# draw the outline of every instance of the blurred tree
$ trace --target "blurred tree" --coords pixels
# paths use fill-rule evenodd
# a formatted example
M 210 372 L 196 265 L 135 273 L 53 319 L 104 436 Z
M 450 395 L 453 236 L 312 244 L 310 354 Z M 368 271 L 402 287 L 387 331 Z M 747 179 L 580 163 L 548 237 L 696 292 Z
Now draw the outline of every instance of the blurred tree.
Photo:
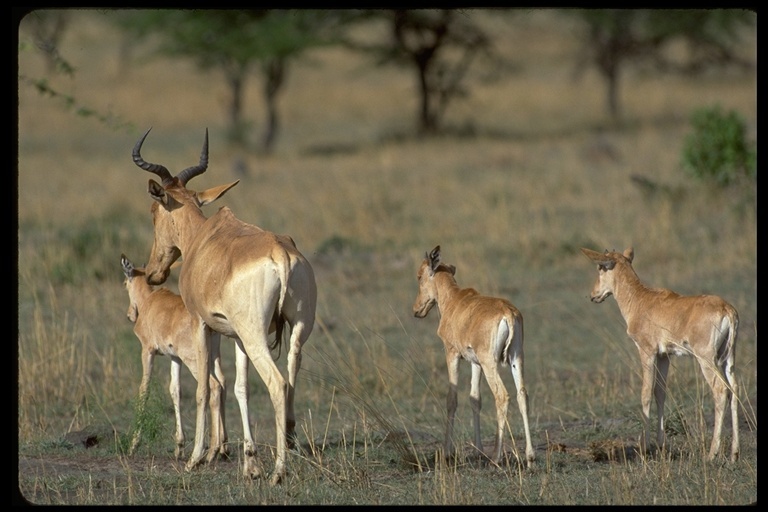
M 756 25 L 756 12 L 737 9 L 586 9 L 563 11 L 569 15 L 578 17 L 584 25 L 582 58 L 576 63 L 578 73 L 591 66 L 595 66 L 607 85 L 607 105 L 609 113 L 614 121 L 620 119 L 619 89 L 621 72 L 626 66 L 649 62 L 661 70 L 696 73 L 713 66 L 735 65 L 749 68 L 755 64 L 739 58 L 735 49 L 744 28 Z M 681 40 L 687 48 L 686 56 L 680 61 L 675 61 L 667 50 L 670 44 Z
M 463 82 L 474 59 L 480 55 L 495 59 L 491 40 L 473 19 L 470 12 L 452 9 L 419 10 L 374 10 L 360 12 L 358 20 L 383 19 L 389 24 L 390 36 L 386 41 L 369 43 L 347 40 L 348 45 L 358 50 L 372 53 L 377 59 L 377 65 L 391 64 L 412 68 L 416 73 L 419 97 L 418 131 L 423 134 L 438 132 L 449 103 L 456 97 L 466 96 L 467 92 Z
M 19 29 L 28 32 L 32 38 L 36 47 L 45 55 L 48 73 L 60 72 L 71 75 L 74 70 L 67 61 L 60 56 L 59 51 L 60 42 L 68 26 L 70 18 L 70 11 L 66 10 L 36 10 L 28 13 L 19 24 Z
M 18 82 L 34 89 L 41 95 L 57 101 L 65 108 L 73 111 L 77 116 L 94 118 L 103 123 L 113 127 L 120 127 L 128 125 L 113 113 L 105 113 L 80 102 L 75 96 L 63 92 L 59 85 L 53 85 L 54 78 L 62 75 L 67 78 L 74 78 L 77 69 L 60 53 L 61 41 L 69 25 L 73 11 L 64 9 L 55 9 L 33 10 L 14 7 L 12 15 L 18 23 L 18 45 L 19 59 L 24 52 L 36 51 L 41 53 L 46 61 L 46 70 L 44 76 L 31 76 L 21 71 L 19 66 Z
M 191 57 L 203 70 L 216 69 L 223 73 L 231 93 L 227 111 L 230 141 L 239 146 L 245 146 L 250 124 L 243 115 L 243 97 L 248 76 L 254 71 L 259 71 L 263 78 L 263 95 L 267 113 L 261 147 L 265 152 L 271 151 L 277 137 L 279 126 L 277 98 L 285 83 L 289 63 L 310 48 L 331 44 L 337 39 L 334 30 L 341 18 L 339 11 L 323 10 L 146 10 L 126 11 L 117 19 L 120 27 L 140 37 L 153 33 L 159 36 L 159 52 L 166 55 Z

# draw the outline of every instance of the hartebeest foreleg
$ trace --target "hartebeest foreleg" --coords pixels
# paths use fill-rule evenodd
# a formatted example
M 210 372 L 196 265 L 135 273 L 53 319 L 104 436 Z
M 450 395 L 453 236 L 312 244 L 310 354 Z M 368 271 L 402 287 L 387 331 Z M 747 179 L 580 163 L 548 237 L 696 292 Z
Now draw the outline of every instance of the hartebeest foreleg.
M 236 376 L 234 388 L 234 392 L 237 400 L 241 416 L 243 431 L 244 452 L 243 473 L 254 479 L 262 474 L 261 467 L 257 464 L 255 443 L 252 434 L 248 412 L 248 402 L 249 398 L 248 383 L 248 369 L 250 362 L 240 339 L 236 339 Z

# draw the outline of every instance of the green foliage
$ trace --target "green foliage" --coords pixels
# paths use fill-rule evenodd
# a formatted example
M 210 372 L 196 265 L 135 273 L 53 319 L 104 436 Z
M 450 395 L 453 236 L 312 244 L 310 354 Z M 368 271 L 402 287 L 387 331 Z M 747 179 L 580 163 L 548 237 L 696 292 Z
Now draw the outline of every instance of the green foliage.
M 75 78 L 76 68 L 59 51 L 60 39 L 67 30 L 69 13 L 65 10 L 37 10 L 26 16 L 19 26 L 20 36 L 18 47 L 19 52 L 36 51 L 42 54 L 49 62 L 47 77 L 32 77 L 19 72 L 18 78 L 19 82 L 36 90 L 40 95 L 59 102 L 65 109 L 74 112 L 77 116 L 85 118 L 93 118 L 102 123 L 115 129 L 129 127 L 129 124 L 110 112 L 103 112 L 86 105 L 74 96 L 67 94 L 52 86 L 49 79 L 57 75 L 63 75 L 71 79 Z
M 287 64 L 310 49 L 339 42 L 338 25 L 344 21 L 340 11 L 263 9 L 213 10 L 170 10 L 139 10 L 123 12 L 114 19 L 118 27 L 141 38 L 151 34 L 159 35 L 157 50 L 158 54 L 192 59 L 200 69 L 220 71 L 225 76 L 230 92 L 228 139 L 238 145 L 243 145 L 252 123 L 242 118 L 245 85 L 248 75 L 254 71 L 260 72 L 264 81 L 263 94 L 268 110 L 264 146 L 268 151 L 274 142 L 279 117 L 274 97 L 283 89 Z
M 97 110 L 86 105 L 79 103 L 76 97 L 62 92 L 53 88 L 47 78 L 34 78 L 23 75 L 19 75 L 19 81 L 37 90 L 40 95 L 45 96 L 58 101 L 66 110 L 73 111 L 77 116 L 85 118 L 94 118 L 105 125 L 116 128 L 130 127 L 130 124 L 122 120 L 112 113 L 104 113 Z
M 702 108 L 693 112 L 690 119 L 693 130 L 685 139 L 682 155 L 683 166 L 695 178 L 724 186 L 730 185 L 742 177 L 756 180 L 756 147 L 746 140 L 746 123 L 736 111 L 723 112 L 720 106 L 711 108 Z
M 153 380 L 150 384 L 145 403 L 141 403 L 137 396 L 134 408 L 135 412 L 134 421 L 131 429 L 128 433 L 121 435 L 119 441 L 121 450 L 127 452 L 135 432 L 140 431 L 141 445 L 148 447 L 155 447 L 158 443 L 163 446 L 171 446 L 170 440 L 172 439 L 171 430 L 169 426 L 173 424 L 173 415 L 168 413 L 165 401 L 165 396 L 161 391 L 159 384 Z
M 754 64 L 738 55 L 737 48 L 740 38 L 748 30 L 752 30 L 757 20 L 753 12 L 740 9 L 586 9 L 564 11 L 569 15 L 578 17 L 583 23 L 582 47 L 576 60 L 576 70 L 579 75 L 588 67 L 597 68 L 606 83 L 608 109 L 612 118 L 618 119 L 620 110 L 619 102 L 619 80 L 622 70 L 630 66 L 638 66 L 650 63 L 659 70 L 689 73 L 698 73 L 710 67 L 733 65 L 749 70 Z M 686 57 L 677 61 L 669 51 L 670 45 L 683 41 L 687 50 Z
M 161 36 L 159 51 L 169 55 L 193 57 L 202 68 L 246 68 L 253 64 L 275 57 L 291 57 L 297 55 L 309 47 L 322 44 L 333 38 L 333 31 L 326 31 L 332 18 L 323 11 L 293 10 L 144 10 L 128 11 L 116 19 L 118 26 L 139 36 L 155 33 Z

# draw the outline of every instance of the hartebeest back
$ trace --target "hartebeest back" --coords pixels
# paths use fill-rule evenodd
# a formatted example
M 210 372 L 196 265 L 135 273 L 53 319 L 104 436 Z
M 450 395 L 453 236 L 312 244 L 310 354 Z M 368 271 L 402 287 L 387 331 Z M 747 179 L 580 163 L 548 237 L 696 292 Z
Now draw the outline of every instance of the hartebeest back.
M 470 402 L 473 411 L 474 445 L 482 452 L 480 421 L 481 400 L 480 393 L 480 376 L 484 374 L 495 399 L 497 426 L 492 460 L 497 464 L 501 461 L 503 453 L 503 437 L 507 416 L 509 396 L 498 370 L 499 365 L 510 367 L 517 390 L 517 401 L 523 421 L 526 443 L 526 460 L 529 467 L 536 458 L 530 435 L 528 416 L 528 397 L 524 382 L 523 362 L 523 316 L 507 299 L 481 295 L 474 288 L 460 288 L 454 278 L 456 267 L 440 262 L 440 245 L 427 254 L 418 271 L 419 291 L 413 306 L 414 315 L 419 318 L 425 318 L 433 306 L 437 305 L 440 315 L 437 333 L 444 343 L 449 381 L 447 400 L 447 421 L 444 445 L 445 456 L 453 455 L 453 424 L 457 407 L 458 367 L 461 358 L 470 362 L 472 371 L 471 381 Z
M 173 177 L 165 166 L 145 162 L 139 153 L 149 129 L 137 142 L 133 151 L 133 161 L 139 167 L 158 176 L 163 184 L 149 179 L 148 191 L 153 200 L 154 240 L 147 269 L 148 281 L 152 284 L 164 283 L 173 262 L 183 254 L 184 261 L 179 280 L 179 290 L 187 308 L 213 330 L 235 339 L 239 346 L 235 392 L 240 407 L 244 433 L 244 471 L 247 477 L 261 476 L 247 414 L 246 354 L 268 388 L 275 414 L 276 432 L 276 458 L 271 484 L 279 483 L 284 478 L 288 439 L 295 438 L 294 392 L 301 361 L 301 350 L 314 326 L 317 292 L 313 269 L 289 236 L 278 235 L 238 220 L 228 207 L 223 207 L 207 219 L 200 207 L 218 199 L 239 181 L 198 192 L 187 188 L 186 182 L 208 170 L 208 134 L 207 129 L 199 164 L 183 170 Z M 290 344 L 287 354 L 287 383 L 272 358 L 268 333 L 276 331 L 276 343 L 281 342 L 283 325 L 290 327 Z M 198 410 L 195 448 L 186 466 L 191 469 L 202 460 L 204 448 L 200 430 L 205 424 L 205 416 Z M 208 390 L 206 378 L 198 381 L 197 406 L 204 408 Z M 200 374 L 207 374 L 208 357 L 199 357 Z M 199 354 L 208 349 L 204 343 L 199 343 Z
M 180 372 L 182 363 L 188 368 L 195 379 L 199 378 L 194 341 L 201 329 L 205 332 L 210 349 L 211 364 L 214 371 L 209 375 L 211 420 L 211 438 L 208 456 L 209 461 L 219 453 L 226 453 L 227 433 L 225 423 L 225 408 L 226 384 L 220 361 L 220 335 L 204 327 L 199 317 L 188 312 L 180 296 L 165 288 L 155 288 L 146 281 L 144 269 L 137 268 L 125 255 L 121 255 L 121 264 L 125 277 L 124 284 L 129 296 L 128 318 L 134 325 L 134 332 L 141 343 L 142 351 L 142 373 L 137 410 L 141 413 L 145 408 L 155 355 L 167 355 L 171 359 L 169 391 L 173 402 L 176 422 L 175 455 L 177 459 L 183 454 L 185 438 L 181 421 L 180 403 L 181 399 Z M 129 452 L 133 453 L 139 445 L 142 430 L 140 421 L 133 437 Z
M 691 355 L 695 357 L 713 394 L 715 411 L 714 432 L 708 459 L 713 459 L 719 454 L 725 413 L 730 402 L 732 425 L 732 439 L 730 459 L 734 463 L 739 457 L 738 388 L 735 375 L 734 358 L 739 319 L 736 309 L 719 297 L 711 295 L 683 296 L 667 289 L 648 287 L 641 282 L 632 266 L 634 251 L 630 246 L 623 253 L 606 251 L 602 253 L 583 248 L 582 252 L 593 262 L 597 264 L 598 276 L 591 293 L 591 302 L 600 303 L 610 295 L 614 296 L 627 326 L 627 333 L 637 346 L 642 367 L 642 387 L 641 396 L 643 428 L 640 446 L 644 453 L 647 448 L 651 395 L 655 397 L 657 409 L 657 443 L 660 448 L 664 443 L 664 406 L 670 355 Z

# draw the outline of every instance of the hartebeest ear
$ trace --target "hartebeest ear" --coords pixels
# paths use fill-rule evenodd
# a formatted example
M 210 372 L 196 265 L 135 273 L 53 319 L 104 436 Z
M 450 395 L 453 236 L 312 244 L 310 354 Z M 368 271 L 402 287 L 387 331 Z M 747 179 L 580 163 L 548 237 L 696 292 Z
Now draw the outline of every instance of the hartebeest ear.
M 209 204 L 214 201 L 218 199 L 226 193 L 230 189 L 239 183 L 239 180 L 235 181 L 235 182 L 210 188 L 201 192 L 196 192 L 196 197 L 199 205 L 202 206 Z
M 630 263 L 632 263 L 634 255 L 634 251 L 633 247 L 630 246 L 624 250 L 623 255 L 628 259 Z
M 581 248 L 582 253 L 586 256 L 592 261 L 597 263 L 601 263 L 607 259 L 605 254 L 589 249 L 585 248 Z
M 592 261 L 596 263 L 607 270 L 611 270 L 615 265 L 615 260 L 611 258 L 608 252 L 602 253 L 588 249 L 582 247 L 581 251 Z
M 455 275 L 456 271 L 456 267 L 453 265 L 447 265 L 449 272 L 453 275 Z
M 427 256 L 428 261 L 431 275 L 435 272 L 440 262 L 440 247 L 438 244 Z
M 163 186 L 162 186 L 152 179 L 150 179 L 148 183 L 148 192 L 151 197 L 158 202 L 163 204 L 167 204 L 168 200 L 168 196 Z
M 133 263 L 123 254 L 121 254 L 121 265 L 126 278 L 131 279 L 133 275 L 134 267 Z

